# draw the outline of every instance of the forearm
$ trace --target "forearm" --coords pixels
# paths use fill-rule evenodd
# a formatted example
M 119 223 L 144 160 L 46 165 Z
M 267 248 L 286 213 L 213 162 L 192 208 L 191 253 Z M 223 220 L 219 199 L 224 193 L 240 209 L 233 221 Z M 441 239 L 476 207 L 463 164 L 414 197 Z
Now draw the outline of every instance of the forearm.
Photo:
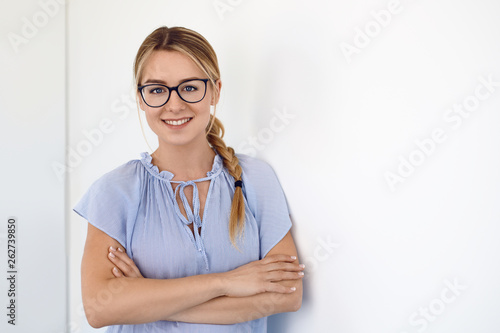
M 157 279 L 133 278 L 128 277 L 107 279 L 95 284 L 92 288 L 83 285 L 84 307 L 89 322 L 94 327 L 100 327 L 118 324 L 137 324 L 161 320 L 171 315 L 204 303 L 212 299 L 223 295 L 223 291 L 218 274 L 205 274 L 176 279 L 167 279 L 163 280 Z
M 295 281 L 282 281 L 280 284 L 297 287 L 296 291 L 290 294 L 284 294 L 271 292 L 267 292 L 247 297 L 233 297 L 223 296 L 212 299 L 204 303 L 166 317 L 165 320 L 195 323 L 216 324 L 231 324 L 248 321 L 284 312 L 295 311 L 299 309 L 302 299 L 302 281 L 293 280 Z
M 191 308 L 169 316 L 165 319 L 171 321 L 178 321 L 194 323 L 217 324 L 232 324 L 256 319 L 277 313 L 282 312 L 277 303 L 273 298 L 281 294 L 273 293 L 262 293 L 257 295 L 245 297 L 234 297 L 222 296 L 208 301 L 204 303 Z

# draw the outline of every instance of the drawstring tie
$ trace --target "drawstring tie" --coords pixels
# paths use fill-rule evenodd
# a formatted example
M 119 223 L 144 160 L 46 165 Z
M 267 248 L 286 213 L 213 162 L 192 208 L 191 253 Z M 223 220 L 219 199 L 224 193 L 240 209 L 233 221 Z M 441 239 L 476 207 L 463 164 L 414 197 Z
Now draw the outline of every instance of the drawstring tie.
M 178 204 L 176 202 L 175 207 L 176 213 L 184 224 L 188 225 L 192 223 L 194 231 L 195 241 L 198 251 L 202 253 L 205 264 L 206 270 L 209 270 L 208 260 L 204 246 L 199 233 L 199 228 L 201 228 L 201 219 L 199 213 L 200 209 L 200 205 L 198 193 L 198 189 L 194 181 L 189 181 L 185 182 L 181 182 L 176 188 L 175 191 L 175 199 L 180 189 L 180 197 L 186 213 L 187 220 L 181 212 Z M 193 211 L 190 207 L 184 191 L 187 186 L 193 186 Z
M 174 205 L 176 213 L 182 222 L 187 225 L 193 223 L 193 228 L 196 247 L 203 257 L 205 263 L 205 267 L 208 272 L 209 268 L 208 258 L 205 249 L 199 230 L 202 226 L 202 222 L 199 214 L 200 210 L 200 204 L 198 190 L 196 183 L 204 181 L 211 180 L 216 177 L 222 172 L 222 168 L 220 168 L 216 171 L 207 173 L 208 177 L 195 180 L 185 181 L 169 181 L 172 183 L 178 183 L 179 185 L 175 188 L 174 197 Z M 193 186 L 193 202 L 192 204 L 193 208 L 192 211 L 184 191 L 187 186 Z M 176 200 L 178 193 L 184 208 L 187 218 L 182 214 Z M 208 199 L 208 192 L 207 197 Z

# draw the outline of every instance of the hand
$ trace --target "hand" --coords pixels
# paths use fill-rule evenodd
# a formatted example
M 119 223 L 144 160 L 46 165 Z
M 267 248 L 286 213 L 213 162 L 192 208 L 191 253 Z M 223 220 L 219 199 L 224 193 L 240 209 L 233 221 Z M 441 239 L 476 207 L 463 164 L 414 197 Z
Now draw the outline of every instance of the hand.
M 251 262 L 245 265 L 239 267 L 229 272 L 221 273 L 226 296 L 242 297 L 249 296 L 265 292 L 288 293 L 292 293 L 296 289 L 280 285 L 277 281 L 299 279 L 304 276 L 303 270 L 305 266 L 293 263 L 297 259 L 288 255 L 283 255 L 272 255 L 260 260 Z
M 143 277 L 139 270 L 133 261 L 128 256 L 123 250 L 122 248 L 115 249 L 111 247 L 107 250 L 109 250 L 108 259 L 116 266 L 112 270 L 113 275 L 116 277 L 130 277 L 143 278 Z

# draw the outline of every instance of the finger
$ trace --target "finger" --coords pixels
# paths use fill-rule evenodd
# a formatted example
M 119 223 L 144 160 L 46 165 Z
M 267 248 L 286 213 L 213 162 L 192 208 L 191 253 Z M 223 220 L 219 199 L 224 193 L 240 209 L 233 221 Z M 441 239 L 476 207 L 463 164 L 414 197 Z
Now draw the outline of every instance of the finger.
M 108 257 L 117 268 L 127 277 L 139 277 L 139 275 L 135 269 L 122 260 L 122 259 L 116 251 L 114 252 L 109 252 Z
M 115 277 L 124 277 L 124 276 L 120 270 L 116 267 L 113 267 L 112 272 Z
M 279 262 L 275 263 L 272 263 L 265 266 L 265 270 L 268 271 L 302 271 L 305 269 L 305 265 L 302 264 L 298 265 L 300 264 L 290 263 Z
M 287 287 L 280 284 L 271 282 L 266 285 L 266 291 L 269 292 L 275 292 L 277 293 L 288 294 L 293 292 L 297 289 L 294 287 Z
M 127 264 L 131 266 L 135 266 L 135 264 L 133 261 L 125 252 L 121 251 L 120 252 L 121 248 L 118 248 L 118 250 L 111 247 L 110 249 L 111 249 L 110 253 L 112 253 L 121 260 Z
M 108 255 L 108 259 L 112 261 L 112 262 L 116 264 L 117 263 L 122 261 L 120 257 L 117 257 L 115 252 L 109 252 Z
M 129 277 L 138 277 L 138 274 L 128 265 L 122 261 L 117 261 L 119 262 L 115 262 L 116 267 L 122 272 L 124 276 Z
M 111 245 L 108 249 L 109 252 L 114 252 L 118 250 L 118 251 L 122 253 L 126 253 L 126 250 L 125 250 L 120 247 L 115 248 L 112 246 Z
M 272 272 L 267 275 L 267 279 L 271 282 L 274 282 L 286 280 L 295 280 L 300 279 L 304 277 L 304 272 L 285 272 L 276 271 Z
M 142 277 L 142 275 L 132 259 L 130 259 L 126 253 L 118 247 L 118 251 L 114 249 L 111 246 L 110 251 L 110 255 L 112 254 L 123 263 L 119 264 L 116 260 L 114 261 L 119 267 L 121 269 L 125 272 L 128 277 L 136 276 L 137 277 Z M 128 267 L 124 266 L 124 264 L 128 266 Z
M 277 255 L 272 255 L 262 259 L 262 263 L 266 264 L 278 262 L 282 261 L 287 262 L 292 262 L 298 259 L 297 258 L 296 256 L 285 255 L 283 254 L 275 254 Z

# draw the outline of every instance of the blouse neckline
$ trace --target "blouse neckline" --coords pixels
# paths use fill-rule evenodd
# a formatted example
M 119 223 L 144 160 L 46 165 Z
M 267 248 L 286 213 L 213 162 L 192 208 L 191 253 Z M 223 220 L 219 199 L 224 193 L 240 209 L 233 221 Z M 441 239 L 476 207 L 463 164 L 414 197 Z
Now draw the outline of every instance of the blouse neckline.
M 149 153 L 145 152 L 141 152 L 141 157 L 140 161 L 144 166 L 153 176 L 170 181 L 175 176 L 172 172 L 165 170 L 160 172 L 158 167 L 152 164 L 152 157 Z M 194 180 L 182 181 L 171 181 L 176 183 L 193 182 L 197 182 L 207 180 L 214 178 L 220 174 L 223 168 L 223 163 L 221 157 L 214 148 L 215 154 L 216 152 L 211 170 L 207 172 L 206 177 Z

